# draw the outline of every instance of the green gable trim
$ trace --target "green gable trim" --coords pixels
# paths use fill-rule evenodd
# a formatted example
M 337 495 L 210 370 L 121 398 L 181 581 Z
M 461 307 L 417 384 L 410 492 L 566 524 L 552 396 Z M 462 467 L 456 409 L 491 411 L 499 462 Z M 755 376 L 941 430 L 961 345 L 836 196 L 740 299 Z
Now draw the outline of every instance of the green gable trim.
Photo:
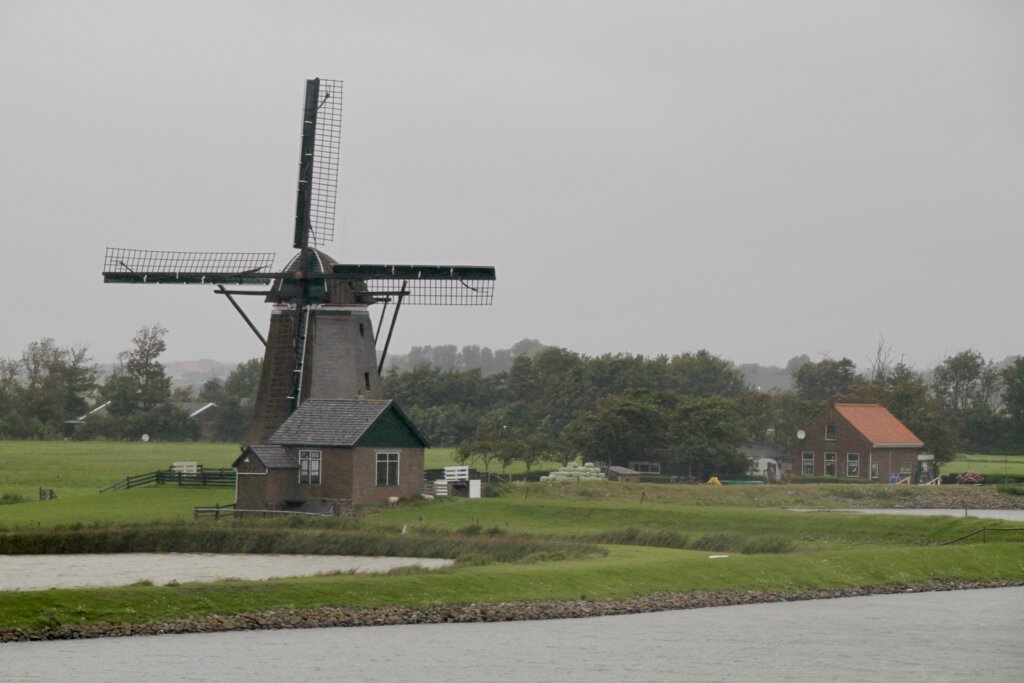
M 357 441 L 355 446 L 360 447 L 427 447 L 427 442 L 413 427 L 397 407 L 391 406 L 389 410 L 383 412 Z

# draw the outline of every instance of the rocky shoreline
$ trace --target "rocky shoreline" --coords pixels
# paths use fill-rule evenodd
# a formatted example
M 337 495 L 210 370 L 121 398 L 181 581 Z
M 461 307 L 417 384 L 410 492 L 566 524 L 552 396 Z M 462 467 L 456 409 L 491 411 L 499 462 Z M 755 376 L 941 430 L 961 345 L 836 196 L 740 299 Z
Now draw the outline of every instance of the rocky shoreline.
M 1022 586 L 1024 581 L 983 583 L 951 580 L 932 581 L 835 589 L 815 589 L 787 592 L 745 591 L 672 593 L 651 595 L 624 599 L 520 602 L 419 607 L 396 606 L 376 608 L 327 607 L 298 610 L 274 610 L 233 615 L 212 615 L 154 623 L 133 624 L 129 623 L 63 624 L 32 629 L 0 628 L 0 642 L 78 639 L 183 633 L 204 633 L 249 630 L 315 628 L 330 627 L 489 622 L 553 619 L 568 619 L 762 603 L 773 603 L 890 594 L 927 592 Z

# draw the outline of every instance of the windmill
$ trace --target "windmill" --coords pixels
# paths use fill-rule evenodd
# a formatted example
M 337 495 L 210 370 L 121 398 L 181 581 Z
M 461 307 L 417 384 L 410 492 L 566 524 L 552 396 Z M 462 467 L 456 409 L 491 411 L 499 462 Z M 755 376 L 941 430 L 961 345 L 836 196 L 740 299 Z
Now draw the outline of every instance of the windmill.
M 261 444 L 306 398 L 382 398 L 380 375 L 401 306 L 406 305 L 488 305 L 492 302 L 495 268 L 482 266 L 365 265 L 339 263 L 319 249 L 333 239 L 340 143 L 342 82 L 313 78 L 306 82 L 293 245 L 298 251 L 280 271 L 274 268 L 275 253 L 261 252 L 156 251 L 107 247 L 103 272 L 104 282 L 138 284 L 198 284 L 211 286 L 235 308 L 266 348 L 253 421 L 246 439 L 248 443 Z M 233 297 L 243 295 L 262 295 L 272 306 L 269 332 L 265 338 Z M 370 305 L 382 304 L 376 335 L 369 314 Z M 378 361 L 377 342 L 391 306 L 388 330 Z

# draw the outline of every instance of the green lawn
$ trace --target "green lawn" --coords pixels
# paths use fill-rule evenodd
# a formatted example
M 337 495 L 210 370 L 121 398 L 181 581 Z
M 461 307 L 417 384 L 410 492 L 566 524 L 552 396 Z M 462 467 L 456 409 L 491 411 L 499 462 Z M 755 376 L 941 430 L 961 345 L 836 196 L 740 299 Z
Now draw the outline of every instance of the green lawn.
M 938 544 L 986 526 L 1014 526 L 1007 523 L 959 517 L 893 517 L 834 512 L 799 513 L 784 508 L 1015 506 L 1021 500 L 985 486 L 895 486 L 884 484 L 733 486 L 590 483 L 519 483 L 490 487 L 486 498 L 404 501 L 394 508 L 363 507 L 358 518 L 256 523 L 258 532 L 272 538 L 294 537 L 307 526 L 306 534 L 323 534 L 323 547 L 338 548 L 352 529 L 400 551 L 403 543 L 442 542 L 451 531 L 474 545 L 468 559 L 485 543 L 511 544 L 512 539 L 582 540 L 605 545 L 608 555 L 551 562 L 549 553 L 518 562 L 466 561 L 437 573 L 403 572 L 388 576 L 343 575 L 253 582 L 14 592 L 0 594 L 0 625 L 32 628 L 49 623 L 112 621 L 148 622 L 197 615 L 325 605 L 370 606 L 621 597 L 694 590 L 791 590 L 900 583 L 938 579 L 1019 582 L 1024 574 L 1023 533 L 1011 532 L 946 547 Z M 99 489 L 127 475 L 162 469 L 177 460 L 195 460 L 208 467 L 227 467 L 239 450 L 232 444 L 165 444 L 0 442 L 0 492 L 21 495 L 26 502 L 0 505 L 0 533 L 43 536 L 47 528 L 149 521 L 181 522 L 166 533 L 197 523 L 199 531 L 231 529 L 231 522 L 191 521 L 193 506 L 231 503 L 235 492 L 225 488 L 195 489 L 169 485 L 99 493 Z M 427 455 L 430 466 L 450 464 L 451 452 L 436 448 Z M 59 500 L 37 501 L 38 487 L 54 488 Z M 729 554 L 728 558 L 708 560 L 712 553 Z
M 240 450 L 237 445 L 200 443 L 74 442 L 0 441 L 0 494 L 22 498 L 24 502 L 0 506 L 0 528 L 28 525 L 47 526 L 77 522 L 118 522 L 192 518 L 192 507 L 233 503 L 234 491 L 229 488 L 194 489 L 168 485 L 99 494 L 101 489 L 128 476 L 167 468 L 175 461 L 195 461 L 209 468 L 228 468 Z M 54 490 L 58 500 L 39 501 L 38 491 L 40 487 Z
M 616 546 L 607 557 L 582 560 L 476 566 L 431 573 L 407 573 L 390 576 L 348 575 L 250 582 L 231 581 L 212 584 L 147 585 L 85 590 L 54 590 L 6 593 L 0 603 L 0 623 L 9 628 L 37 628 L 46 624 L 110 622 L 152 623 L 207 614 L 228 614 L 325 606 L 371 607 L 393 605 L 425 606 L 531 600 L 607 599 L 671 592 L 745 590 L 778 591 L 861 586 L 925 581 L 938 577 L 969 581 L 1020 581 L 1020 546 L 990 544 L 947 548 L 890 548 L 880 551 L 867 546 L 842 552 L 825 552 L 787 556 L 754 555 L 709 559 L 709 553 L 641 547 Z
M 1000 475 L 1024 477 L 1024 455 L 994 455 L 966 454 L 958 456 L 956 460 L 941 464 L 941 473 L 946 474 L 956 474 L 966 471 L 975 471 L 989 479 L 997 482 Z

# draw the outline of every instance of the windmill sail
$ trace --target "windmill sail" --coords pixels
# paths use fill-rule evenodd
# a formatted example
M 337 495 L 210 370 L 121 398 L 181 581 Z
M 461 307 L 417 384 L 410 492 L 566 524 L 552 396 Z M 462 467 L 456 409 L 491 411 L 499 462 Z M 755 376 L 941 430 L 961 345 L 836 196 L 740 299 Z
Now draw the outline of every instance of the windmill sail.
M 310 78 L 307 82 L 305 99 L 293 246 L 297 248 L 320 247 L 333 240 L 340 152 L 342 105 L 342 81 Z
M 103 271 L 104 282 L 132 284 L 207 284 L 228 299 L 266 347 L 258 393 L 246 442 L 261 445 L 306 398 L 384 398 L 380 372 L 388 350 L 398 312 L 403 305 L 442 305 L 475 306 L 492 304 L 496 269 L 487 266 L 341 264 L 319 249 L 333 239 L 340 153 L 342 81 L 310 78 L 306 83 L 293 241 L 298 251 L 281 269 L 274 266 L 275 254 L 263 252 L 160 251 L 108 248 Z M 265 337 L 237 304 L 234 295 L 263 296 L 271 306 L 269 327 Z M 385 344 L 377 356 L 377 338 L 368 308 L 381 303 L 379 328 L 385 326 L 385 312 L 391 309 Z
M 333 268 L 333 276 L 343 279 L 361 283 L 363 290 L 380 299 L 401 297 L 405 305 L 452 305 L 461 306 L 490 305 L 493 300 L 493 290 L 496 277 L 495 267 L 485 266 L 369 265 L 336 264 Z
M 275 254 L 271 252 L 218 252 L 142 250 L 108 247 L 105 256 L 103 272 L 104 281 L 108 283 L 159 284 L 173 283 L 182 284 L 216 284 L 267 285 L 272 275 Z

